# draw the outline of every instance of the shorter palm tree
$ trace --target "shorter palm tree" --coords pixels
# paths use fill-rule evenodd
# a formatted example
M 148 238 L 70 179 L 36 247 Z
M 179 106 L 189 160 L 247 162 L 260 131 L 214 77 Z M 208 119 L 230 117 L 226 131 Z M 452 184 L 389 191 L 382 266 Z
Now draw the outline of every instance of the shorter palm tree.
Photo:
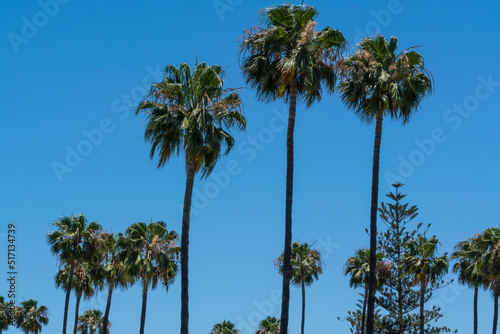
M 260 321 L 258 329 L 255 334 L 279 334 L 280 328 L 280 320 L 275 317 L 269 316 L 266 317 L 266 318 Z
M 11 311 L 9 307 L 10 305 L 4 298 L 3 296 L 0 296 L 0 334 L 10 326 L 12 322 Z
M 481 235 L 479 239 L 480 248 L 484 250 L 484 254 L 481 258 L 481 271 L 486 277 L 490 291 L 491 291 L 494 300 L 493 323 L 492 333 L 497 334 L 498 318 L 498 305 L 500 293 L 500 227 L 493 227 L 485 230 Z
M 300 243 L 297 241 L 292 244 L 291 253 L 291 261 L 292 275 L 291 282 L 293 285 L 300 286 L 302 291 L 302 311 L 301 334 L 304 334 L 305 318 L 305 286 L 312 285 L 313 281 L 318 279 L 318 275 L 322 273 L 323 262 L 319 250 L 311 249 L 308 243 Z M 276 264 L 279 270 L 280 274 L 284 274 L 284 251 L 276 261 Z
M 474 288 L 473 315 L 473 322 L 474 334 L 478 334 L 478 293 L 480 287 L 486 288 L 489 284 L 487 275 L 481 270 L 482 262 L 482 257 L 485 251 L 484 247 L 481 247 L 481 236 L 477 236 L 458 243 L 455 247 L 455 251 L 451 256 L 451 260 L 455 260 L 457 261 L 453 266 L 453 271 L 458 274 L 458 279 L 461 284 Z
M 167 231 L 166 225 L 163 221 L 159 221 L 148 224 L 141 222 L 135 223 L 128 228 L 125 235 L 119 234 L 118 238 L 118 242 L 123 251 L 121 255 L 124 262 L 126 270 L 130 273 L 131 279 L 137 279 L 141 281 L 143 289 L 140 334 L 144 334 L 148 290 L 150 286 L 154 290 L 160 281 L 165 286 L 167 290 L 174 280 L 178 270 L 177 264 L 180 251 L 177 242 L 178 236 L 175 231 Z
M 211 330 L 210 334 L 238 334 L 241 332 L 235 328 L 235 324 L 229 321 L 224 320 L 224 321 L 213 326 L 212 331 Z
M 369 262 L 370 258 L 370 249 L 359 249 L 355 251 L 355 256 L 349 257 L 346 263 L 344 271 L 344 275 L 350 275 L 349 285 L 353 288 L 357 288 L 361 287 L 364 288 L 364 296 L 361 318 L 361 334 L 365 332 L 366 309 L 368 297 L 369 281 L 370 266 Z M 391 269 L 391 264 L 383 261 L 384 255 L 381 251 L 375 255 L 377 260 L 376 267 L 376 285 L 378 290 L 384 285 L 387 278 L 389 277 Z
M 79 317 L 78 322 L 78 332 L 82 334 L 94 334 L 99 333 L 99 334 L 103 333 L 104 324 L 103 323 L 103 315 L 101 311 L 96 309 L 91 309 L 84 312 L 82 316 Z M 107 331 L 111 327 L 111 323 L 109 321 L 107 324 Z
M 49 321 L 48 314 L 48 310 L 46 306 L 42 305 L 38 308 L 38 302 L 30 298 L 29 300 L 21 302 L 21 306 L 19 311 L 16 315 L 16 322 L 17 328 L 20 328 L 23 332 L 27 334 L 32 333 L 37 334 L 41 332 L 42 326 L 46 326 Z
M 410 273 L 414 275 L 415 280 L 420 284 L 420 334 L 425 334 L 425 320 L 424 311 L 425 295 L 428 285 L 437 282 L 442 276 L 448 272 L 448 258 L 446 252 L 442 257 L 437 257 L 437 251 L 439 242 L 435 236 L 429 239 L 424 236 L 420 236 L 415 239 L 409 240 L 406 244 L 409 252 L 403 256 L 403 261 L 405 269 Z

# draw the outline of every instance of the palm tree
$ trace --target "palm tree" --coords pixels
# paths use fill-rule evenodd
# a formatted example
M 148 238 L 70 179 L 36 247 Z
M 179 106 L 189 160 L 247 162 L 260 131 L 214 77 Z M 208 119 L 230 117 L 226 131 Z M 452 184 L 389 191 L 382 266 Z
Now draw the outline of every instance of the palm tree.
M 255 334 L 278 334 L 280 330 L 280 320 L 275 317 L 269 316 L 266 317 L 266 318 L 260 321 L 258 329 Z
M 7 330 L 8 328 L 12 323 L 12 315 L 10 307 L 9 309 L 10 303 L 6 302 L 3 296 L 0 296 L 0 333 L 4 332 L 3 331 L 3 330 Z M 15 318 L 15 313 L 14 316 Z
M 436 282 L 444 275 L 448 272 L 448 260 L 446 252 L 442 257 L 437 257 L 437 251 L 439 242 L 435 236 L 429 239 L 424 236 L 420 236 L 415 239 L 409 240 L 406 244 L 408 249 L 408 253 L 404 255 L 403 260 L 405 269 L 414 275 L 415 279 L 420 285 L 420 334 L 426 333 L 424 327 L 425 323 L 424 311 L 425 295 L 428 285 Z
M 458 279 L 460 283 L 468 286 L 474 288 L 473 310 L 473 326 L 474 328 L 473 333 L 478 334 L 478 295 L 479 287 L 488 287 L 488 280 L 481 268 L 482 264 L 481 261 L 485 250 L 481 247 L 480 236 L 476 236 L 460 242 L 455 247 L 455 252 L 452 254 L 450 259 L 458 261 L 453 265 L 453 271 L 458 274 Z
M 126 269 L 133 276 L 141 281 L 143 290 L 142 295 L 142 308 L 141 315 L 140 334 L 144 334 L 147 300 L 148 290 L 150 286 L 154 290 L 160 281 L 167 289 L 173 282 L 177 273 L 177 260 L 179 252 L 177 245 L 178 234 L 174 231 L 167 231 L 166 224 L 162 221 L 148 223 L 138 222 L 131 225 L 126 231 L 125 236 L 120 234 L 118 238 L 119 245 L 123 250 L 122 256 L 125 263 Z
M 417 110 L 422 100 L 428 95 L 432 93 L 432 81 L 429 73 L 425 68 L 422 56 L 411 48 L 407 49 L 400 53 L 396 53 L 397 47 L 397 38 L 391 37 L 388 41 L 381 35 L 364 39 L 359 44 L 358 51 L 353 55 L 339 62 L 341 78 L 338 88 L 342 99 L 345 105 L 364 121 L 371 123 L 374 119 L 376 123 L 372 175 L 370 222 L 370 247 L 371 253 L 368 301 L 367 334 L 374 334 L 374 322 L 376 279 L 375 275 L 377 244 L 377 219 L 380 151 L 383 119 L 387 117 L 394 119 L 400 119 L 404 125 Z
M 129 278 L 124 264 L 120 257 L 121 248 L 118 243 L 118 238 L 112 233 L 104 232 L 101 234 L 102 244 L 101 251 L 98 256 L 98 260 L 93 270 L 93 275 L 97 278 L 107 284 L 108 290 L 106 306 L 103 319 L 102 320 L 103 330 L 102 334 L 107 334 L 108 330 L 109 316 L 113 292 L 116 287 L 126 288 L 129 282 Z
M 78 332 L 82 334 L 95 334 L 100 333 L 98 334 L 104 333 L 104 322 L 101 310 L 92 309 L 84 312 L 82 316 L 79 317 L 78 322 Z M 107 327 L 108 332 L 112 324 L 108 322 Z
M 187 174 L 182 223 L 181 246 L 181 334 L 188 334 L 189 313 L 188 304 L 189 300 L 188 287 L 189 234 L 191 202 L 195 175 L 201 171 L 201 177 L 204 178 L 210 175 L 220 157 L 228 154 L 234 145 L 234 139 L 229 132 L 234 126 L 239 130 L 245 130 L 246 121 L 241 112 L 242 108 L 242 102 L 236 89 L 223 89 L 224 72 L 221 66 L 215 65 L 209 66 L 205 63 L 197 64 L 193 74 L 187 63 L 183 63 L 177 68 L 169 64 L 165 70 L 165 77 L 163 81 L 152 85 L 150 92 L 138 106 L 136 114 L 142 112 L 146 113 L 148 120 L 145 132 L 145 140 L 153 145 L 149 157 L 154 158 L 155 153 L 159 154 L 158 167 L 162 167 L 171 157 L 184 153 Z
M 229 321 L 224 320 L 224 321 L 215 325 L 210 333 L 211 334 L 239 334 L 240 332 L 239 330 L 235 329 L 235 324 Z
M 318 279 L 318 275 L 322 273 L 323 262 L 319 250 L 311 249 L 308 243 L 300 243 L 297 241 L 292 244 L 291 255 L 291 260 L 292 274 L 291 283 L 301 287 L 302 295 L 302 311 L 301 334 L 304 334 L 305 318 L 305 286 L 311 285 L 313 281 Z M 276 261 L 280 274 L 283 274 L 284 270 L 284 251 Z
M 94 295 L 94 288 L 93 284 L 94 282 L 93 278 L 89 272 L 88 268 L 86 264 L 82 264 L 76 263 L 74 266 L 74 273 L 72 281 L 74 281 L 72 288 L 75 292 L 76 296 L 75 312 L 74 333 L 75 334 L 77 333 L 77 328 L 79 316 L 79 310 L 80 302 L 82 297 L 89 299 Z M 55 277 L 56 287 L 60 287 L 67 290 L 69 286 L 69 270 L 67 265 L 65 268 L 59 270 Z
M 314 20 L 318 13 L 316 9 L 307 5 L 286 4 L 262 9 L 260 18 L 265 27 L 258 27 L 247 30 L 240 46 L 240 53 L 244 55 L 241 67 L 247 84 L 256 89 L 259 100 L 270 102 L 281 99 L 289 103 L 289 112 L 287 136 L 287 151 L 285 219 L 284 267 L 281 318 L 281 333 L 285 334 L 288 329 L 288 317 L 289 309 L 291 270 L 292 217 L 293 185 L 294 155 L 294 132 L 297 101 L 302 101 L 308 107 L 321 99 L 322 87 L 323 83 L 332 92 L 336 82 L 335 62 L 346 46 L 345 38 L 340 31 L 327 27 L 319 32 L 314 31 L 316 24 Z
M 349 283 L 350 287 L 355 288 L 364 287 L 364 296 L 361 320 L 361 334 L 364 334 L 366 328 L 365 324 L 366 314 L 366 309 L 368 296 L 369 276 L 370 268 L 369 264 L 370 254 L 370 249 L 359 249 L 355 251 L 355 256 L 349 257 L 346 263 L 344 271 L 344 275 L 350 275 Z M 391 265 L 383 261 L 384 255 L 381 251 L 377 255 L 376 277 L 377 279 L 377 289 L 384 285 L 386 279 L 390 273 Z
M 68 277 L 68 283 L 66 289 L 66 295 L 63 322 L 63 334 L 66 334 L 68 312 L 68 308 L 74 273 L 74 266 L 82 261 L 90 255 L 95 254 L 95 239 L 98 231 L 102 228 L 99 224 L 92 222 L 87 225 L 87 219 L 81 214 L 78 216 L 64 216 L 52 224 L 57 227 L 56 231 L 49 232 L 47 239 L 50 246 L 52 254 L 57 256 L 61 265 L 69 265 Z
M 492 293 L 494 301 L 494 305 L 493 326 L 492 333 L 496 334 L 498 325 L 498 305 L 500 293 L 500 227 L 493 227 L 485 230 L 480 236 L 478 240 L 480 247 L 484 252 L 481 258 L 480 263 L 481 272 L 485 275 L 487 282 L 487 287 L 489 287 Z
M 48 324 L 49 320 L 48 315 L 48 311 L 47 307 L 42 305 L 38 308 L 38 302 L 30 298 L 29 300 L 21 302 L 21 306 L 20 310 L 17 315 L 16 323 L 18 328 L 20 328 L 23 332 L 27 334 L 32 333 L 37 334 L 41 332 L 43 326 Z

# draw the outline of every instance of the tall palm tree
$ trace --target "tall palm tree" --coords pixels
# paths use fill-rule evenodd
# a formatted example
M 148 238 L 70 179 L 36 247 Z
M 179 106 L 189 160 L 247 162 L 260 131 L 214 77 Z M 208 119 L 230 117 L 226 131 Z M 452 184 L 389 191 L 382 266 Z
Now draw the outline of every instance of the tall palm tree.
M 215 325 L 210 333 L 211 334 L 238 334 L 241 332 L 235 328 L 235 324 L 229 321 L 224 320 L 224 321 Z
M 183 153 L 186 163 L 186 171 L 187 175 L 183 210 L 181 244 L 181 334 L 188 334 L 189 314 L 188 304 L 189 300 L 188 284 L 189 237 L 191 202 L 195 175 L 200 171 L 202 179 L 210 175 L 220 157 L 228 154 L 234 145 L 234 139 L 230 133 L 230 129 L 245 130 L 246 121 L 241 112 L 242 108 L 242 102 L 236 89 L 224 89 L 223 84 L 224 72 L 221 66 L 215 65 L 209 66 L 205 63 L 197 64 L 193 74 L 187 63 L 181 63 L 178 68 L 171 65 L 166 66 L 164 81 L 153 84 L 149 93 L 138 106 L 136 114 L 143 112 L 147 115 L 148 121 L 145 132 L 145 140 L 153 145 L 149 154 L 152 159 L 158 152 L 158 167 L 162 167 L 172 157 Z
M 102 320 L 103 324 L 103 329 L 102 334 L 108 334 L 108 330 L 109 316 L 113 292 L 116 287 L 126 288 L 129 283 L 129 277 L 124 263 L 120 257 L 121 249 L 118 243 L 118 237 L 112 233 L 104 232 L 101 234 L 102 246 L 93 270 L 93 275 L 99 280 L 106 284 L 108 289 L 107 300 L 104 315 Z
M 291 283 L 301 287 L 302 297 L 302 311 L 301 334 L 304 334 L 305 318 L 305 286 L 311 285 L 313 281 L 318 279 L 318 275 L 322 273 L 323 260 L 319 251 L 320 250 L 312 249 L 308 243 L 300 243 L 297 241 L 292 244 L 291 253 L 291 260 L 292 274 Z M 284 251 L 276 261 L 280 273 L 283 274 L 284 270 Z
M 95 309 L 91 309 L 84 312 L 82 316 L 79 317 L 78 322 L 78 332 L 82 334 L 95 334 L 99 333 L 100 334 L 104 333 L 104 323 L 102 311 Z M 111 326 L 111 322 L 107 322 L 107 332 Z
M 346 40 L 340 31 L 327 27 L 319 32 L 315 32 L 317 10 L 311 6 L 303 5 L 287 4 L 266 8 L 261 11 L 260 19 L 265 27 L 258 27 L 247 30 L 240 46 L 240 52 L 244 56 L 241 67 L 247 84 L 256 89 L 259 100 L 270 102 L 281 99 L 289 103 L 289 111 L 287 135 L 287 163 L 286 172 L 284 266 L 281 317 L 281 334 L 287 333 L 289 308 L 291 271 L 292 215 L 294 156 L 294 133 L 297 102 L 304 102 L 307 108 L 321 99 L 322 85 L 326 86 L 328 91 L 333 91 L 336 83 L 335 62 L 346 46 Z
M 57 227 L 56 231 L 49 232 L 47 239 L 50 246 L 52 254 L 57 256 L 61 265 L 69 265 L 68 275 L 69 275 L 66 293 L 63 322 L 63 334 L 66 334 L 69 300 L 73 281 L 74 269 L 75 264 L 85 260 L 90 255 L 95 254 L 95 244 L 94 240 L 97 236 L 98 231 L 103 228 L 95 222 L 92 222 L 87 225 L 87 219 L 81 214 L 78 216 L 64 216 L 52 224 Z
M 150 286 L 154 290 L 160 281 L 167 289 L 173 282 L 177 273 L 177 260 L 179 253 L 179 248 L 177 245 L 178 234 L 174 231 L 167 231 L 166 224 L 162 221 L 147 223 L 139 222 L 136 223 L 127 228 L 125 236 L 120 234 L 118 240 L 120 247 L 124 250 L 123 255 L 123 260 L 127 269 L 133 277 L 135 277 L 141 281 L 143 290 L 142 295 L 142 305 L 140 329 L 140 334 L 144 334 L 148 290 Z
M 413 274 L 416 280 L 420 285 L 420 313 L 419 317 L 420 321 L 420 334 L 425 334 L 425 329 L 424 327 L 425 323 L 424 311 L 425 295 L 428 285 L 438 281 L 440 278 L 448 272 L 448 258 L 446 253 L 438 258 L 437 251 L 439 242 L 435 236 L 429 239 L 424 236 L 418 236 L 417 238 L 409 240 L 406 244 L 409 252 L 403 256 L 404 266 L 408 272 Z
M 48 314 L 48 310 L 46 306 L 42 305 L 38 308 L 38 302 L 32 299 L 19 303 L 21 306 L 16 319 L 17 328 L 20 328 L 23 332 L 27 334 L 32 333 L 37 334 L 41 332 L 42 326 L 46 326 L 49 321 Z
M 449 259 L 458 261 L 453 266 L 453 271 L 458 274 L 458 279 L 460 283 L 468 286 L 474 288 L 473 310 L 473 333 L 478 334 L 478 297 L 479 287 L 488 287 L 488 280 L 481 268 L 482 264 L 481 261 L 485 251 L 481 245 L 480 235 L 460 242 L 455 246 L 455 250 Z
M 73 333 L 76 334 L 79 316 L 79 309 L 82 296 L 83 297 L 90 299 L 94 294 L 93 278 L 88 270 L 88 266 L 84 263 L 82 264 L 76 263 L 74 266 L 74 274 L 72 280 L 73 281 L 72 288 L 75 292 L 76 297 L 75 310 L 75 316 L 74 329 Z M 56 287 L 60 287 L 66 290 L 69 288 L 69 270 L 66 264 L 65 268 L 60 269 L 56 275 L 55 278 Z
M 485 251 L 480 262 L 481 272 L 486 276 L 488 287 L 490 288 L 494 301 L 494 305 L 493 324 L 492 333 L 496 334 L 498 325 L 498 305 L 500 293 L 500 227 L 493 227 L 487 229 L 480 235 L 479 240 L 480 247 Z
M 260 321 L 259 326 L 256 332 L 256 334 L 278 334 L 280 330 L 280 320 L 275 317 L 269 316 L 266 317 L 266 318 Z
M 365 325 L 367 301 L 368 297 L 369 276 L 370 268 L 369 262 L 370 256 L 370 249 L 359 249 L 355 251 L 355 256 L 349 257 L 346 263 L 344 271 L 344 275 L 350 275 L 349 284 L 351 288 L 357 288 L 361 287 L 365 289 L 361 319 L 361 334 L 365 334 L 366 325 Z M 384 255 L 381 251 L 377 255 L 377 264 L 376 268 L 377 288 L 383 286 L 386 279 L 390 273 L 391 266 L 387 263 L 383 261 Z
M 423 57 L 411 48 L 397 54 L 397 38 L 392 37 L 388 40 L 379 35 L 361 40 L 355 54 L 339 62 L 341 78 L 338 88 L 342 99 L 345 105 L 364 121 L 369 122 L 376 121 L 372 173 L 370 224 L 370 248 L 371 252 L 368 302 L 367 333 L 374 334 L 374 322 L 376 279 L 375 275 L 377 239 L 377 219 L 380 151 L 383 119 L 387 117 L 401 120 L 403 124 L 407 123 L 413 114 L 417 111 L 422 100 L 432 93 L 432 80 L 430 74 L 424 66 Z

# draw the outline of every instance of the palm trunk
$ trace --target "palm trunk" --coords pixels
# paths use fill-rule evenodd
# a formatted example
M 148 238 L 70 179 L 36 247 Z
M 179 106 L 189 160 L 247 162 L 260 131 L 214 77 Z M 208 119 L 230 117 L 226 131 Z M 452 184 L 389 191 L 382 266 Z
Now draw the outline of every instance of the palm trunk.
M 368 285 L 365 285 L 365 289 L 363 307 L 362 311 L 361 328 L 361 334 L 364 334 L 365 332 L 366 327 L 365 320 L 366 314 L 366 310 L 368 295 Z
M 492 333 L 495 334 L 496 334 L 497 330 L 498 318 L 498 308 L 499 294 L 497 290 L 497 288 L 495 288 L 494 295 L 494 312 L 493 325 L 493 329 Z
M 66 334 L 67 321 L 68 317 L 68 312 L 70 296 L 73 278 L 74 268 L 74 262 L 75 261 L 71 260 L 70 268 L 69 272 L 68 283 L 66 294 L 63 322 L 63 334 Z
M 77 332 L 78 323 L 79 315 L 79 308 L 82 295 L 81 293 L 77 293 L 76 300 L 75 316 L 74 329 L 73 334 L 76 334 Z
M 380 150 L 382 131 L 383 117 L 380 113 L 376 118 L 376 125 L 373 156 L 372 179 L 371 201 L 370 222 L 370 253 L 369 266 L 370 270 L 369 277 L 368 309 L 367 320 L 367 334 L 374 334 L 375 295 L 376 291 L 376 266 L 377 258 L 376 260 L 377 246 L 377 222 L 378 200 L 379 172 Z
M 284 250 L 283 271 L 283 281 L 282 298 L 281 319 L 280 334 L 288 334 L 288 326 L 290 291 L 291 269 L 291 251 L 292 229 L 292 212 L 293 190 L 294 149 L 294 133 L 296 109 L 297 85 L 296 77 L 290 84 L 290 95 L 289 116 L 287 134 L 287 159 L 286 182 L 285 236 Z
M 190 214 L 194 179 L 196 170 L 194 164 L 190 163 L 187 158 L 187 176 L 183 212 L 181 242 L 181 325 L 180 334 L 188 334 L 189 314 L 188 304 L 189 300 L 188 288 L 189 282 L 188 277 L 189 241 Z
M 302 282 L 302 315 L 301 330 L 301 334 L 304 334 L 305 320 L 305 285 L 303 281 Z
M 474 334 L 478 334 L 478 286 L 475 286 L 474 289 Z
M 424 329 L 425 320 L 424 316 L 424 312 L 425 294 L 426 287 L 425 276 L 421 283 L 420 300 L 420 316 L 419 314 L 420 320 L 420 334 L 424 334 L 425 330 Z
M 110 309 L 112 297 L 114 286 L 111 282 L 109 285 L 108 291 L 107 302 L 104 316 L 103 321 L 103 334 L 108 334 L 108 325 Z
M 141 317 L 140 330 L 140 334 L 144 334 L 145 323 L 146 313 L 147 300 L 148 288 L 149 283 L 146 279 L 143 283 L 142 303 Z

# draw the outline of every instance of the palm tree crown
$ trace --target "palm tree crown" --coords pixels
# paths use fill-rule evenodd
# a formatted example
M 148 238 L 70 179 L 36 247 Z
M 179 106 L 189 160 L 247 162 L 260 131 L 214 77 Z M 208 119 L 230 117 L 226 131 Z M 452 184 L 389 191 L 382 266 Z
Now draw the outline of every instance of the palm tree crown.
M 228 321 L 224 320 L 224 321 L 215 325 L 210 333 L 211 334 L 238 334 L 241 332 L 235 328 L 235 324 L 230 321 Z
M 198 64 L 193 73 L 187 63 L 183 63 L 177 68 L 169 64 L 165 70 L 165 77 L 163 81 L 152 85 L 150 93 L 138 106 L 136 114 L 143 112 L 147 114 L 148 120 L 145 133 L 145 139 L 152 144 L 150 155 L 152 159 L 157 152 L 159 156 L 158 167 L 162 166 L 172 157 L 184 151 L 188 162 L 194 165 L 196 171 L 201 170 L 203 176 L 209 176 L 221 154 L 228 154 L 234 144 L 234 139 L 228 130 L 235 127 L 239 130 L 245 129 L 246 121 L 241 112 L 242 102 L 236 89 L 223 89 L 224 72 L 221 66 L 202 63 Z
M 378 116 L 389 116 L 394 119 L 400 119 L 404 124 L 408 122 L 412 114 L 417 111 L 421 101 L 432 92 L 432 77 L 429 71 L 425 68 L 423 58 L 413 47 L 397 54 L 397 37 L 392 37 L 387 41 L 383 36 L 378 36 L 364 39 L 360 42 L 358 50 L 355 54 L 344 59 L 339 62 L 341 78 L 339 88 L 341 97 L 345 105 L 364 121 L 370 122 Z
M 321 99 L 322 84 L 326 85 L 328 91 L 333 92 L 336 80 L 335 62 L 346 47 L 346 40 L 340 31 L 327 26 L 319 32 L 315 31 L 316 22 L 314 20 L 318 13 L 314 7 L 287 4 L 262 9 L 260 18 L 264 28 L 257 27 L 247 30 L 240 47 L 243 57 L 242 68 L 247 84 L 256 89 L 258 98 L 265 101 L 272 101 L 282 98 L 288 101 L 290 97 L 290 84 L 295 81 L 298 100 L 304 101 L 308 106 Z
M 17 327 L 21 329 L 26 334 L 32 333 L 37 334 L 42 331 L 42 326 L 48 324 L 49 320 L 48 315 L 48 311 L 47 307 L 42 305 L 38 308 L 38 302 L 30 298 L 29 300 L 21 302 L 21 306 L 20 310 L 17 315 Z

